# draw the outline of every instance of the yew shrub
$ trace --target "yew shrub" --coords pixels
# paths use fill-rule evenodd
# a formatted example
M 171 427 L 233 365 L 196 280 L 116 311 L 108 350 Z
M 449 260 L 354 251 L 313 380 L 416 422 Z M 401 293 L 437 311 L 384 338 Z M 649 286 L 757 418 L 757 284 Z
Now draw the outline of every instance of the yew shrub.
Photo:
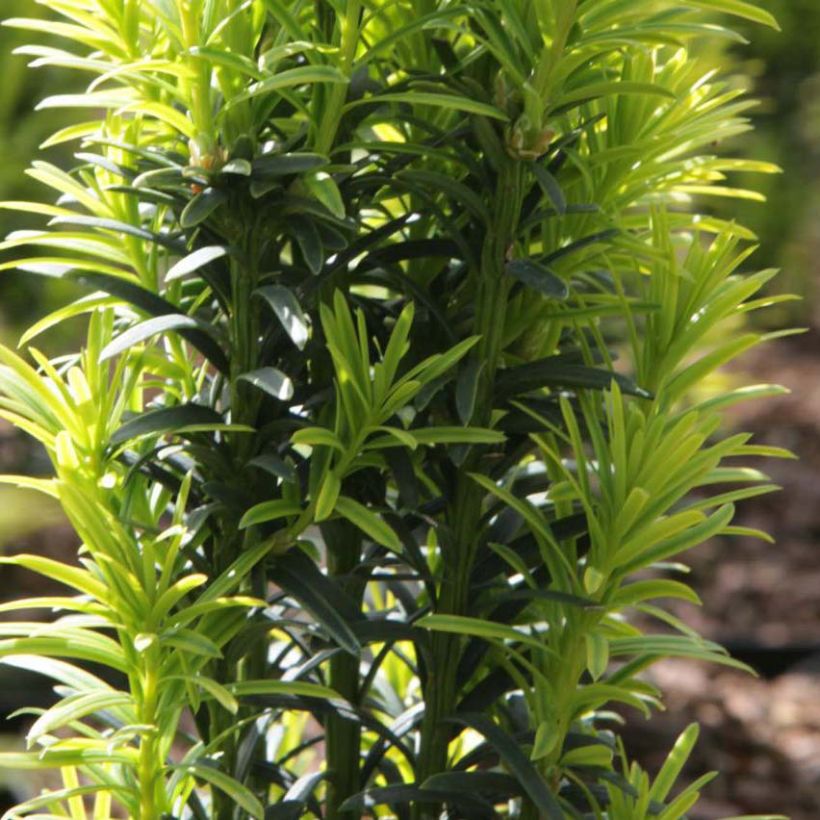
M 56 770 L 52 787 L 19 806 L 9 817 L 256 818 L 683 818 L 712 774 L 682 788 L 675 783 L 698 734 L 692 725 L 652 776 L 632 762 L 619 737 L 619 722 L 651 715 L 663 696 L 644 673 L 660 658 L 679 657 L 742 666 L 662 608 L 664 598 L 698 602 L 681 563 L 683 554 L 713 536 L 750 534 L 733 523 L 735 504 L 775 488 L 743 458 L 789 455 L 722 431 L 726 407 L 779 392 L 773 385 L 726 388 L 714 372 L 766 338 L 746 324 L 745 315 L 778 300 L 763 291 L 774 273 L 748 271 L 755 238 L 744 226 L 709 215 L 708 196 L 749 196 L 731 186 L 734 172 L 776 170 L 715 148 L 748 128 L 750 102 L 702 61 L 703 45 L 740 39 L 728 26 L 735 17 L 774 27 L 770 14 L 739 0 L 41 0 L 59 20 L 10 19 L 37 43 L 20 49 L 33 63 L 87 76 L 86 93 L 45 98 L 38 107 L 83 111 L 42 146 L 74 145 L 76 163 L 65 169 L 38 159 L 28 173 L 42 185 L 42 200 L 2 205 L 30 216 L 31 227 L 0 244 L 11 268 L 75 283 L 76 298 L 27 329 L 16 351 L 0 348 L 0 415 L 40 442 L 53 463 L 53 476 L 2 479 L 56 497 L 83 544 L 74 562 L 26 554 L 0 559 L 63 583 L 64 595 L 6 604 L 3 610 L 42 608 L 49 620 L 0 624 L 0 657 L 53 678 L 57 700 L 34 714 L 25 751 L 0 754 L 6 768 Z M 38 337 L 79 316 L 87 321 L 82 348 L 50 359 L 36 349 Z

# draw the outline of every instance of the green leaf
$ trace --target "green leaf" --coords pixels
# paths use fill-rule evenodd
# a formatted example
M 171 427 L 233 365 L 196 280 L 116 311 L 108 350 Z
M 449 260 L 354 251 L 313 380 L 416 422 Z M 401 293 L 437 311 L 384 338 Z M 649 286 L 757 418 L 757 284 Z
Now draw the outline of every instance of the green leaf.
M 613 752 L 609 747 L 599 744 L 591 744 L 568 750 L 561 756 L 560 765 L 565 768 L 582 767 L 592 767 L 600 769 L 607 769 L 611 767 L 612 762 Z
M 252 507 L 243 515 L 239 523 L 239 529 L 243 529 L 260 524 L 286 517 L 297 515 L 302 512 L 302 506 L 297 502 L 280 499 L 263 502 Z
M 153 607 L 153 615 L 155 622 L 164 617 L 187 595 L 193 590 L 199 588 L 207 582 L 208 576 L 203 573 L 191 573 L 178 578 L 158 598 Z
M 296 471 L 291 463 L 271 453 L 264 453 L 248 461 L 248 465 L 258 468 L 282 480 L 287 483 L 296 483 L 297 479 Z
M 112 691 L 94 691 L 70 696 L 65 698 L 49 709 L 38 718 L 30 728 L 27 734 L 27 739 L 30 746 L 43 736 L 70 723 L 102 711 L 116 707 L 133 707 L 134 703 L 130 694 Z
M 716 643 L 687 636 L 675 635 L 653 635 L 628 638 L 615 638 L 610 641 L 610 652 L 613 657 L 627 655 L 653 655 L 671 657 L 690 657 L 743 670 L 754 674 L 753 670 L 747 665 L 735 660 L 728 655 L 723 647 Z
M 341 488 L 341 481 L 338 475 L 332 470 L 328 470 L 325 474 L 316 499 L 316 506 L 315 519 L 318 523 L 328 518 L 334 511 Z
M 549 253 L 540 260 L 544 265 L 549 266 L 551 263 L 572 255 L 582 250 L 600 243 L 608 243 L 610 240 L 619 235 L 619 229 L 606 229 L 582 237 L 568 243 Z
M 415 314 L 415 305 L 412 301 L 405 305 L 395 322 L 387 345 L 383 354 L 381 363 L 383 368 L 385 389 L 392 385 L 396 378 L 401 360 L 405 357 L 409 348 L 409 336 L 413 325 Z
M 429 106 L 483 116 L 498 120 L 505 121 L 509 119 L 507 115 L 494 106 L 486 103 L 463 96 L 431 92 L 422 92 L 413 90 L 406 92 L 389 92 L 359 99 L 348 103 L 346 107 L 349 110 L 355 107 L 366 104 L 378 104 L 390 102 L 403 103 L 415 106 Z
M 559 96 L 552 107 L 554 109 L 563 109 L 590 100 L 605 96 L 621 95 L 658 96 L 675 99 L 676 95 L 672 91 L 656 84 L 623 80 L 592 83 Z
M 414 14 L 403 18 L 401 26 L 393 27 L 382 36 L 373 42 L 368 49 L 363 52 L 358 59 L 364 65 L 382 53 L 387 52 L 398 43 L 405 41 L 408 37 L 416 32 L 444 27 L 442 24 L 450 18 L 463 15 L 463 9 L 459 7 L 448 7 L 426 14 Z
M 416 621 L 415 626 L 436 631 L 482 638 L 495 641 L 511 641 L 517 643 L 522 643 L 543 651 L 547 648 L 545 642 L 527 633 L 507 625 L 472 617 L 440 614 L 426 616 Z
M 199 248 L 176 262 L 167 272 L 164 277 L 166 282 L 183 278 L 216 260 L 224 257 L 229 254 L 229 249 L 223 246 L 212 245 Z
M 210 216 L 227 200 L 227 196 L 223 191 L 209 187 L 197 194 L 185 207 L 180 216 L 180 224 L 182 228 L 187 229 L 193 228 L 205 221 Z
M 595 600 L 552 589 L 548 589 L 524 587 L 520 589 L 502 593 L 497 599 L 499 602 L 524 600 L 535 601 L 540 600 L 559 603 L 565 606 L 573 606 L 588 609 L 602 609 L 601 605 Z
M 284 329 L 298 349 L 302 350 L 307 342 L 309 335 L 307 320 L 296 297 L 290 289 L 279 285 L 271 285 L 260 288 L 254 292 L 254 295 L 263 298 L 270 306 Z
M 618 569 L 623 576 L 641 568 L 677 555 L 704 542 L 710 538 L 724 531 L 731 521 L 734 515 L 734 505 L 726 504 L 720 508 L 708 518 L 702 522 L 689 527 L 673 537 L 666 539 L 642 552 L 637 555 Z M 685 514 L 679 512 L 678 516 Z
M 51 809 L 64 801 L 73 801 L 77 799 L 106 793 L 113 793 L 127 798 L 128 788 L 109 782 L 98 785 L 89 785 L 60 789 L 48 789 L 39 795 L 15 806 L 11 811 L 15 817 L 28 817 L 34 820 L 64 820 L 59 815 L 45 814 L 29 814 L 38 809 Z M 54 763 L 50 766 L 56 767 L 58 763 Z M 78 804 L 83 805 L 81 799 Z M 26 769 L 25 765 L 20 767 Z
M 102 290 L 155 317 L 178 314 L 178 307 L 159 296 L 124 277 L 120 277 L 102 273 L 79 271 L 69 271 L 62 277 L 89 287 Z M 180 335 L 206 356 L 209 361 L 222 372 L 229 370 L 226 356 L 210 335 L 198 328 L 194 329 L 180 329 Z
M 27 554 L 20 554 L 13 556 L 0 556 L 0 565 L 20 566 L 88 595 L 97 600 L 104 602 L 108 600 L 109 591 L 105 584 L 96 578 L 87 570 L 42 556 Z
M 556 356 L 546 358 L 507 369 L 501 372 L 497 381 L 497 392 L 500 397 L 509 398 L 545 387 L 608 390 L 614 380 L 624 393 L 645 398 L 652 397 L 647 391 L 639 387 L 630 379 L 619 373 L 579 364 L 568 363 L 563 357 Z
M 472 356 L 459 371 L 456 388 L 456 407 L 460 420 L 464 425 L 468 425 L 473 415 L 478 392 L 479 383 L 485 364 Z
M 176 680 L 183 681 L 193 686 L 201 688 L 217 701 L 221 706 L 234 715 L 238 712 L 239 705 L 235 697 L 226 687 L 212 679 L 204 676 L 180 675 L 172 675 L 163 679 L 166 680 Z
M 287 695 L 318 698 L 344 702 L 344 698 L 335 690 L 329 687 L 310 682 L 294 680 L 263 679 L 265 680 L 250 680 L 227 684 L 225 688 L 238 698 L 268 695 Z
M 714 13 L 724 13 L 746 19 L 772 28 L 780 32 L 780 28 L 774 16 L 769 12 L 762 9 L 756 4 L 742 0 L 686 0 L 687 5 L 701 8 Z
M 338 186 L 332 177 L 325 172 L 319 171 L 307 175 L 303 178 L 302 182 L 307 192 L 325 207 L 329 213 L 343 220 L 346 215 L 345 207 Z M 318 273 L 321 266 L 317 264 L 317 268 L 313 273 Z M 320 241 L 317 232 L 316 241 Z
M 688 531 L 704 522 L 706 518 L 704 514 L 698 510 L 690 509 L 685 509 L 669 516 L 657 518 L 647 525 L 634 528 L 628 537 L 623 539 L 615 554 L 618 562 L 622 564 L 627 562 L 661 542 L 668 540 Z
M 326 428 L 316 427 L 308 427 L 297 431 L 292 435 L 291 440 L 294 444 L 307 445 L 312 447 L 321 446 L 326 446 L 344 452 L 344 446 L 337 436 L 330 430 Z
M 246 381 L 280 401 L 288 401 L 293 397 L 294 387 L 291 379 L 275 367 L 264 367 L 239 375 L 238 379 Z
M 505 488 L 499 486 L 488 477 L 477 473 L 470 473 L 470 477 L 520 515 L 527 522 L 533 533 L 543 540 L 548 547 L 556 562 L 555 567 L 560 567 L 566 573 L 566 577 L 572 577 L 573 570 L 567 557 L 553 536 L 546 518 L 528 500 L 518 498 Z
M 598 680 L 605 674 L 609 661 L 609 644 L 606 638 L 599 632 L 592 632 L 585 635 L 587 658 L 587 666 L 594 681 Z
M 264 608 L 266 604 L 264 600 L 242 596 L 233 596 L 204 601 L 200 597 L 196 603 L 191 604 L 168 616 L 168 621 L 171 627 L 185 626 L 203 616 L 214 612 L 237 608 Z M 270 543 L 266 541 L 262 543 L 263 549 L 270 550 Z
M 172 647 L 190 655 L 211 659 L 218 659 L 222 657 L 222 653 L 217 644 L 205 635 L 188 628 L 175 627 L 160 637 L 163 645 Z
M 0 475 L 0 484 L 8 484 L 23 489 L 30 489 L 41 493 L 52 498 L 59 498 L 59 494 L 57 489 L 57 485 L 54 479 L 49 479 L 35 478 L 28 476 L 10 475 Z
M 544 192 L 549 198 L 558 214 L 563 215 L 566 213 L 567 205 L 563 192 L 554 176 L 544 167 L 537 163 L 533 163 L 532 170 L 540 186 Z
M 219 789 L 231 798 L 237 807 L 242 809 L 250 815 L 255 820 L 264 820 L 264 809 L 262 805 L 251 791 L 234 778 L 211 765 L 204 763 L 195 762 L 191 763 L 169 764 L 168 769 L 181 772 L 202 780 Z
M 413 434 L 401 428 L 388 426 L 380 426 L 375 428 L 380 432 L 386 433 L 389 437 L 394 438 L 396 443 L 412 451 L 417 449 L 418 443 Z M 385 438 L 378 438 L 369 446 L 364 449 L 379 449 L 378 442 L 385 442 Z
M 46 635 L 31 637 L 12 638 L 0 641 L 0 656 L 30 654 L 43 657 L 70 658 L 98 663 L 124 673 L 130 670 L 120 646 L 113 641 L 101 635 L 89 631 L 60 629 L 54 628 Z
M 507 263 L 505 267 L 506 273 L 531 288 L 550 298 L 558 300 L 564 300 L 568 298 L 569 290 L 565 282 L 548 268 L 528 259 L 517 259 Z
M 648 718 L 652 715 L 646 701 L 656 702 L 645 695 L 640 697 L 631 690 L 623 686 L 598 682 L 600 683 L 589 683 L 577 689 L 572 700 L 572 713 L 578 715 L 591 709 L 597 709 L 610 702 L 619 702 L 631 706 Z M 654 705 L 660 706 L 659 702 Z
M 357 657 L 362 648 L 351 626 L 361 617 L 358 607 L 339 587 L 333 580 L 324 575 L 300 549 L 293 549 L 272 560 L 268 571 L 270 579 L 291 595 L 310 612 L 338 645 L 345 651 Z
M 482 223 L 488 224 L 492 218 L 481 196 L 471 187 L 455 180 L 446 174 L 416 168 L 404 171 L 396 176 L 400 180 L 415 184 L 418 188 L 432 190 L 449 197 L 451 201 L 467 211 Z M 411 253 L 415 250 L 423 253 L 426 248 L 430 257 L 440 254 L 445 258 L 451 257 L 454 249 L 449 243 L 435 240 L 419 240 L 394 246 L 400 253 L 402 248 Z M 380 260 L 385 257 L 381 254 L 375 254 L 376 258 Z M 389 254 L 391 249 L 384 249 Z
M 177 433 L 194 430 L 219 429 L 225 426 L 222 416 L 209 407 L 195 404 L 185 404 L 177 406 L 153 410 L 140 414 L 121 425 L 112 435 L 110 440 L 112 445 L 118 445 L 143 436 L 170 433 Z
M 467 713 L 446 719 L 450 722 L 469 727 L 484 736 L 488 743 L 496 750 L 509 771 L 518 781 L 523 789 L 547 820 L 564 820 L 565 814 L 546 782 L 520 748 L 520 744 L 505 732 L 486 715 L 474 713 Z
M 670 792 L 676 783 L 683 768 L 689 758 L 698 738 L 700 730 L 698 723 L 691 723 L 677 739 L 673 748 L 667 757 L 650 790 L 650 799 L 661 803 L 665 802 Z
M 245 549 L 239 556 L 223 573 L 213 580 L 197 600 L 197 605 L 204 604 L 217 601 L 234 590 L 245 580 L 252 569 L 259 563 L 264 560 L 271 550 L 271 545 L 267 542 L 263 542 L 249 549 Z
M 72 689 L 80 691 L 90 691 L 94 690 L 113 691 L 110 685 L 98 677 L 75 665 L 57 659 L 32 655 L 13 655 L 2 658 L 1 664 L 18 669 L 37 673 L 45 676 Z
M 98 749 L 53 749 L 45 751 L 27 752 L 0 752 L 0 769 L 11 772 L 54 769 L 65 766 L 84 766 L 96 764 L 106 765 L 119 763 L 128 766 L 134 766 L 136 762 L 136 750 L 125 748 L 109 749 L 104 746 Z
M 278 177 L 299 174 L 314 170 L 328 164 L 328 159 L 321 155 L 310 153 L 288 153 L 284 154 L 270 154 L 261 156 L 252 162 L 253 176 L 270 177 Z
M 74 225 L 91 227 L 119 234 L 123 234 L 148 241 L 173 250 L 180 250 L 180 241 L 165 234 L 154 232 L 130 223 L 110 218 L 74 215 L 66 216 L 58 216 L 51 220 L 50 225 Z M 89 242 L 95 241 L 93 233 L 85 233 L 81 236 Z M 55 240 L 59 240 L 63 236 L 59 233 L 53 235 Z M 102 235 L 98 238 L 102 240 Z
M 123 108 L 123 112 L 130 110 L 148 114 L 179 132 L 183 136 L 189 139 L 194 139 L 196 135 L 193 123 L 187 115 L 168 105 L 143 98 L 129 106 Z M 87 94 L 75 95 L 80 98 L 80 104 L 82 104 L 82 99 Z
M 100 361 L 106 361 L 157 335 L 189 329 L 198 329 L 205 333 L 210 333 L 210 328 L 206 324 L 192 317 L 181 314 L 168 314 L 143 321 L 129 328 L 114 339 L 100 352 Z
M 316 83 L 323 83 L 346 84 L 349 80 L 334 66 L 310 65 L 282 71 L 257 83 L 252 84 L 247 90 L 231 98 L 226 108 L 229 108 L 238 103 L 257 96 L 292 87 Z
M 360 503 L 348 497 L 341 495 L 336 499 L 335 512 L 348 520 L 360 529 L 374 541 L 387 547 L 395 552 L 400 552 L 402 548 L 401 541 L 391 527 L 379 516 Z
M 289 220 L 289 226 L 308 268 L 312 274 L 318 275 L 324 266 L 325 256 L 319 232 L 313 220 L 296 214 Z
M 468 427 L 430 427 L 414 429 L 409 431 L 413 436 L 417 443 L 423 445 L 450 444 L 486 444 L 486 445 L 503 443 L 507 437 L 501 432 L 484 428 Z
M 452 770 L 433 775 L 426 780 L 422 785 L 425 790 L 472 793 L 486 793 L 494 795 L 512 795 L 520 793 L 521 788 L 517 780 L 509 775 L 501 772 L 480 770 L 462 771 Z
M 639 581 L 620 588 L 611 599 L 610 604 L 614 610 L 636 605 L 644 601 L 664 597 L 668 597 L 685 600 L 698 606 L 701 602 L 696 593 L 688 585 L 672 580 L 659 579 L 655 580 Z
M 28 327 L 21 337 L 18 343 L 18 348 L 23 348 L 37 336 L 44 332 L 73 317 L 92 312 L 98 308 L 116 304 L 114 299 L 104 294 L 92 294 L 81 298 L 52 312 Z
M 700 790 L 718 776 L 718 772 L 708 772 L 687 785 L 685 789 L 679 793 L 675 797 L 658 816 L 658 820 L 685 820 L 690 809 L 700 800 Z
M 256 62 L 241 54 L 219 48 L 204 46 L 193 46 L 188 50 L 188 54 L 202 59 L 203 64 L 207 65 L 209 69 L 213 66 L 219 66 L 256 79 L 260 79 L 262 74 Z M 212 31 L 211 37 L 215 36 Z
M 405 374 L 398 384 L 408 381 L 417 380 L 424 384 L 431 382 L 448 372 L 452 368 L 477 344 L 479 337 L 473 336 L 459 342 L 443 354 L 436 354 L 424 360 Z
M 530 759 L 536 761 L 548 756 L 555 747 L 559 739 L 557 728 L 554 720 L 545 720 L 538 724 L 536 732 Z

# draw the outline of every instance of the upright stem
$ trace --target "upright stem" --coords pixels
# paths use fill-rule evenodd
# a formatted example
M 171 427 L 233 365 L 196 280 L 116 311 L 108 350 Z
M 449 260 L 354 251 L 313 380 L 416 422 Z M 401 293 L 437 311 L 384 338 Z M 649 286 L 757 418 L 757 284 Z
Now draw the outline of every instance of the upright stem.
M 564 745 L 571 726 L 573 716 L 572 709 L 578 687 L 587 667 L 586 642 L 587 636 L 599 620 L 599 616 L 592 612 L 587 612 L 568 618 L 563 638 L 555 648 L 556 653 L 561 659 L 561 663 L 550 663 L 544 673 L 550 679 L 550 689 L 553 694 L 552 705 L 555 717 L 555 730 L 557 739 L 550 753 L 539 762 L 543 774 L 554 790 L 559 788 L 562 773 L 559 765 L 564 749 Z
M 140 809 L 139 820 L 153 820 L 161 816 L 165 810 L 164 802 L 163 782 L 161 770 L 163 760 L 158 748 L 159 729 L 153 732 L 145 733 L 141 736 L 138 764 L 138 779 L 140 790 Z M 141 677 L 141 703 L 139 709 L 140 723 L 156 727 L 158 715 L 158 647 L 154 645 L 147 648 L 144 653 L 144 664 Z
M 260 404 L 259 397 L 253 388 L 238 377 L 257 367 L 259 354 L 259 309 L 252 299 L 258 276 L 257 227 L 249 221 L 250 226 L 243 242 L 243 263 L 236 262 L 231 266 L 230 365 L 230 397 L 231 423 L 256 426 Z M 215 572 L 222 572 L 247 548 L 253 545 L 256 534 L 252 528 L 243 533 L 237 529 L 237 520 L 229 512 L 218 531 L 214 554 Z M 267 666 L 267 643 L 259 640 L 247 656 L 233 663 L 219 661 L 218 678 L 233 682 L 250 677 L 264 677 Z M 210 706 L 210 737 L 226 734 L 221 747 L 226 770 L 232 775 L 236 768 L 238 733 L 225 734 L 235 719 L 216 703 Z M 230 439 L 233 463 L 239 477 L 243 466 L 252 455 L 253 437 L 238 433 Z M 267 594 L 264 565 L 260 563 L 244 582 L 243 591 L 261 599 Z M 220 790 L 214 789 L 212 811 L 215 820 L 229 820 L 234 814 L 235 805 L 231 798 Z
M 516 235 L 521 206 L 523 169 L 520 163 L 508 158 L 500 169 L 495 200 L 499 205 L 495 220 L 489 227 L 483 246 L 477 293 L 474 330 L 480 337 L 476 353 L 484 364 L 477 395 L 475 424 L 486 425 L 491 421 L 493 390 L 502 346 L 507 289 L 504 268 Z M 453 542 L 444 548 L 442 575 L 436 614 L 468 615 L 469 580 L 476 553 L 483 491 L 467 474 L 480 462 L 481 452 L 475 450 L 465 465 L 458 483 L 455 500 L 449 512 L 453 533 Z M 461 647 L 460 637 L 445 633 L 433 633 L 430 664 L 425 690 L 425 714 L 422 722 L 418 777 L 420 783 L 446 768 L 451 729 L 443 720 L 455 712 L 458 698 L 457 673 Z M 413 812 L 415 820 L 437 817 L 437 806 L 415 805 Z
M 346 719 L 335 713 L 327 718 L 325 737 L 327 768 L 329 773 L 325 820 L 352 819 L 352 814 L 340 811 L 339 807 L 346 799 L 360 790 L 360 763 L 361 731 L 359 722 Z M 339 582 L 341 587 L 359 602 L 362 596 L 364 585 L 351 575 L 361 560 L 361 538 L 357 530 L 347 522 L 335 520 L 323 524 L 321 528 L 327 551 L 328 573 Z M 360 658 L 343 651 L 333 656 L 330 661 L 329 686 L 355 706 L 359 700 L 359 674 Z

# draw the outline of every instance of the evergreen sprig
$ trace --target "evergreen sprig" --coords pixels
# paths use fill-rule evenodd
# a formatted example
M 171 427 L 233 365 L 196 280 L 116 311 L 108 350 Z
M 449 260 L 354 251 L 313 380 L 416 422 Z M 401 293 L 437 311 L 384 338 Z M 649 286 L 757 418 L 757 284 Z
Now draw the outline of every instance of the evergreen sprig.
M 721 392 L 714 371 L 768 337 L 743 324 L 746 314 L 777 300 L 761 294 L 772 273 L 744 273 L 754 236 L 700 208 L 705 195 L 749 197 L 729 181 L 733 172 L 777 170 L 763 163 L 725 157 L 714 145 L 747 130 L 749 102 L 700 61 L 700 43 L 736 39 L 732 17 L 775 27 L 771 15 L 745 0 L 401 0 L 42 0 L 58 19 L 7 19 L 38 37 L 21 52 L 42 64 L 91 77 L 85 94 L 49 97 L 38 106 L 88 111 L 46 143 L 77 145 L 75 166 L 65 170 L 38 159 L 29 173 L 47 189 L 46 202 L 4 203 L 40 224 L 0 244 L 14 259 L 2 266 L 74 282 L 78 296 L 24 333 L 25 355 L 0 349 L 0 415 L 42 443 L 54 466 L 53 478 L 5 477 L 58 499 L 82 541 L 77 564 L 26 555 L 2 559 L 64 583 L 68 594 L 4 606 L 55 612 L 55 621 L 3 624 L 0 657 L 53 678 L 59 700 L 35 716 L 26 751 L 0 754 L 4 767 L 58 769 L 63 781 L 6 815 L 139 818 L 540 817 L 683 818 L 708 778 L 672 794 L 698 730 L 687 729 L 654 780 L 630 762 L 611 720 L 614 703 L 650 714 L 663 696 L 642 674 L 659 658 L 681 656 L 741 666 L 657 604 L 659 598 L 699 599 L 679 575 L 681 554 L 715 535 L 749 534 L 732 524 L 735 503 L 775 489 L 763 475 L 727 459 L 789 455 L 721 432 L 722 410 L 733 402 L 778 392 L 772 385 Z M 77 315 L 89 317 L 83 349 L 50 361 L 29 343 Z

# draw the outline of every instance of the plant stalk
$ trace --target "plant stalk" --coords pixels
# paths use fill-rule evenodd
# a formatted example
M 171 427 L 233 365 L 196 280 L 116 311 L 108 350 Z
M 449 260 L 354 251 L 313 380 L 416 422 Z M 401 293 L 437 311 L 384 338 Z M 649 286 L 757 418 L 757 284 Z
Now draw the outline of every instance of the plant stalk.
M 508 292 L 504 269 L 515 241 L 522 200 L 523 165 L 507 158 L 499 172 L 496 200 L 499 205 L 494 223 L 490 226 L 483 244 L 473 331 L 480 336 L 476 352 L 484 366 L 477 393 L 475 424 L 485 426 L 491 422 L 494 386 L 502 347 L 506 301 Z M 469 581 L 478 545 L 483 491 L 468 475 L 480 463 L 481 453 L 475 448 L 462 469 L 454 504 L 449 514 L 454 535 L 453 542 L 445 547 L 439 596 L 435 610 L 437 614 L 469 615 Z M 422 783 L 434 774 L 445 770 L 452 730 L 444 721 L 456 711 L 458 696 L 457 674 L 463 639 L 456 635 L 434 632 L 431 638 L 431 663 L 425 689 L 425 713 L 421 729 L 421 743 L 417 781 Z M 413 810 L 414 820 L 437 818 L 437 804 L 416 805 Z
M 159 751 L 158 703 L 159 661 L 158 655 L 159 651 L 156 643 L 144 651 L 144 665 L 141 678 L 141 702 L 139 710 L 139 717 L 142 724 L 156 727 L 156 731 L 143 733 L 140 742 L 138 765 L 138 779 L 140 791 L 139 820 L 153 820 L 161 816 L 165 809 L 163 796 L 162 757 Z
M 260 404 L 254 389 L 240 379 L 241 375 L 254 369 L 258 363 L 259 313 L 252 296 L 258 277 L 257 227 L 252 224 L 243 240 L 245 263 L 234 263 L 231 268 L 231 286 L 232 308 L 229 325 L 231 345 L 230 368 L 230 419 L 232 423 L 255 426 Z M 243 533 L 238 530 L 236 519 L 228 515 L 219 530 L 214 558 L 218 573 L 223 571 L 246 549 L 254 543 L 257 534 L 251 529 Z M 219 675 L 230 681 L 264 677 L 267 666 L 267 644 L 260 640 L 247 657 L 230 664 L 221 661 Z M 210 737 L 224 736 L 223 755 L 227 771 L 233 773 L 237 763 L 239 733 L 228 731 L 234 719 L 217 704 L 210 707 Z M 253 437 L 241 433 L 230 437 L 232 458 L 238 476 L 242 476 L 242 467 L 252 455 Z M 264 564 L 260 562 L 245 582 L 242 590 L 256 597 L 265 599 L 266 591 Z M 216 820 L 229 820 L 233 815 L 233 801 L 220 790 L 214 790 L 212 811 Z M 253 789 L 254 782 L 245 782 Z
M 325 730 L 325 739 L 328 780 L 325 820 L 352 819 L 351 812 L 342 812 L 339 807 L 346 799 L 360 790 L 360 763 L 361 731 L 359 723 L 334 713 L 328 717 Z M 335 520 L 322 523 L 321 529 L 327 552 L 328 574 L 339 582 L 340 586 L 360 604 L 364 589 L 363 584 L 352 576 L 361 559 L 361 537 L 356 528 L 344 521 Z M 332 657 L 329 664 L 329 685 L 353 705 L 357 705 L 359 698 L 359 670 L 361 658 L 345 652 L 339 652 Z

